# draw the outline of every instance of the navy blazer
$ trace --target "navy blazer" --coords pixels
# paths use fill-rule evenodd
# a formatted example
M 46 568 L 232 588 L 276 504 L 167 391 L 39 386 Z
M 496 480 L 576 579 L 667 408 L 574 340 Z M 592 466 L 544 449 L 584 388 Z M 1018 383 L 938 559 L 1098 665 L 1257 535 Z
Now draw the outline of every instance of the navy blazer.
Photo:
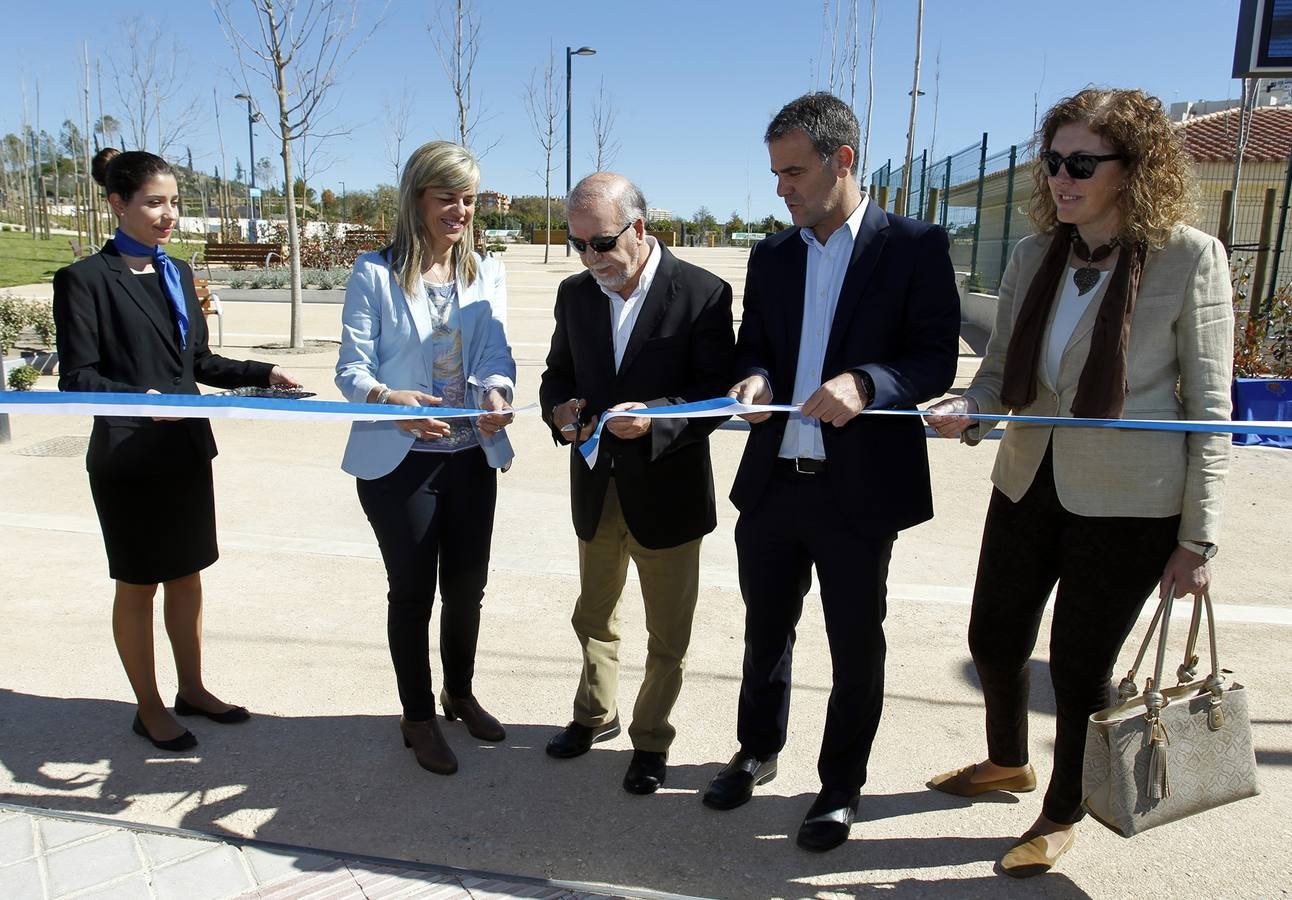
M 653 407 L 721 397 L 729 388 L 733 344 L 731 286 L 708 271 L 680 260 L 661 245 L 661 260 L 632 331 L 621 363 L 616 371 L 609 301 L 588 271 L 566 278 L 559 287 L 555 307 L 556 325 L 539 390 L 544 418 L 558 443 L 561 439 L 552 419 L 552 407 L 573 398 L 586 398 L 589 419 L 622 402 L 637 401 Z M 636 541 L 652 549 L 673 547 L 700 537 L 716 528 L 716 508 L 707 436 L 721 423 L 722 418 L 654 419 L 649 433 L 634 440 L 621 440 L 605 428 L 596 466 L 592 470 L 572 446 L 570 458 L 572 516 L 576 534 L 586 542 L 595 535 L 613 464 L 623 516 Z
M 272 363 L 232 360 L 210 352 L 206 325 L 187 262 L 174 260 L 181 274 L 189 322 L 187 346 L 181 349 L 174 315 L 162 316 L 155 301 L 130 270 L 111 239 L 100 252 L 55 272 L 53 286 L 60 391 L 144 393 L 151 389 L 168 394 L 199 394 L 198 382 L 217 387 L 268 386 Z M 218 453 L 208 419 L 159 422 L 149 418 L 104 416 L 95 418 L 86 464 L 91 471 L 133 473 L 212 458 Z
M 884 212 L 872 200 L 864 212 L 829 333 L 822 371 L 823 381 L 850 370 L 865 369 L 875 384 L 872 408 L 910 408 L 947 392 L 956 374 L 960 322 L 959 299 L 945 231 L 940 227 Z M 917 417 L 858 416 L 840 428 L 825 423 L 822 429 L 831 492 L 857 530 L 870 536 L 884 537 L 933 517 L 923 422 Z M 765 239 L 755 246 L 749 260 L 742 322 L 736 348 L 737 379 L 760 373 L 769 380 L 775 404 L 792 404 L 802 325 L 808 247 L 795 227 Z M 739 510 L 749 510 L 763 496 L 789 416 L 777 414 L 753 426 L 729 497 Z

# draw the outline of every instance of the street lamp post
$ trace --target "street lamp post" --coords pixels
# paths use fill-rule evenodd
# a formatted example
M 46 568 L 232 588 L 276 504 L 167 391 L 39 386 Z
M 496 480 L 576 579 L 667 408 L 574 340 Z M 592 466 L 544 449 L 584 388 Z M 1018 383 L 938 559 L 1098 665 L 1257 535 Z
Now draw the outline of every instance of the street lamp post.
M 250 242 L 255 242 L 256 238 L 254 192 L 256 186 L 255 177 L 254 135 L 253 124 L 255 120 L 252 97 L 246 93 L 235 94 L 235 99 L 246 101 L 248 110 L 249 154 L 250 153 L 249 169 L 250 173 L 250 181 L 248 193 L 248 211 L 249 215 L 248 228 L 248 234 Z
M 575 50 L 567 45 L 566 52 L 566 193 L 567 199 L 571 188 L 572 153 L 571 146 L 571 81 L 572 67 L 571 63 L 573 55 L 587 56 L 594 55 L 596 50 L 586 46 L 581 47 Z M 572 253 L 568 240 L 565 249 L 567 257 Z M 567 210 L 567 237 L 568 239 L 568 208 Z
M 342 188 L 342 208 L 341 219 L 343 225 L 346 221 L 347 217 L 346 200 L 347 195 L 345 182 L 342 180 L 340 184 Z

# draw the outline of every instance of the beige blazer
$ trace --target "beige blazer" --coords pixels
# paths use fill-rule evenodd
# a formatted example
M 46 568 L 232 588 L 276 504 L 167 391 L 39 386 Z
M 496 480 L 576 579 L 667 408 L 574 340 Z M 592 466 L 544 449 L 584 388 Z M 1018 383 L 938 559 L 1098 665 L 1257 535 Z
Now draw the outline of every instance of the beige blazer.
M 1166 517 L 1181 513 L 1179 540 L 1217 543 L 1223 483 L 1228 468 L 1230 437 L 1224 434 L 1140 431 L 1011 423 L 1001 442 L 992 477 L 995 486 L 1017 503 L 1030 486 L 1051 438 L 1057 494 L 1065 509 L 1082 516 Z M 1194 228 L 1178 225 L 1164 248 L 1148 253 L 1135 305 L 1128 358 L 1128 391 L 1123 418 L 1225 420 L 1230 418 L 1234 318 L 1228 258 L 1220 241 Z M 965 395 L 974 399 L 982 413 L 1006 413 L 1000 398 L 1005 356 L 1018 310 L 1049 245 L 1050 235 L 1033 235 L 1020 242 L 1012 254 L 1001 285 L 995 326 L 982 364 Z M 1069 417 L 1081 371 L 1087 358 L 1099 303 L 1096 297 L 1080 320 L 1062 356 L 1056 385 L 1052 388 L 1039 372 L 1037 398 L 1018 414 Z M 992 424 L 984 421 L 965 432 L 966 443 L 978 443 Z

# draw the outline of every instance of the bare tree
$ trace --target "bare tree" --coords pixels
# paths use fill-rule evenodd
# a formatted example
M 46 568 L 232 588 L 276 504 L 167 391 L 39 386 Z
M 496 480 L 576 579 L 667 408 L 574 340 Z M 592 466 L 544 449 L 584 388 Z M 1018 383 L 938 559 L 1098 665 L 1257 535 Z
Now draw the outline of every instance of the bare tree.
M 916 130 L 917 101 L 920 92 L 919 87 L 922 46 L 922 30 L 924 7 L 924 0 L 917 0 L 916 41 L 913 64 L 913 84 L 911 92 L 911 103 L 903 171 L 904 208 L 896 211 L 902 215 L 906 215 L 909 209 L 912 178 L 913 153 Z
M 302 210 L 308 211 L 309 186 L 312 181 L 330 169 L 335 162 L 334 158 L 324 152 L 325 141 L 318 139 L 312 134 L 307 133 L 302 135 L 299 141 L 300 151 L 297 155 L 299 176 L 302 186 Z
M 129 140 L 134 149 L 151 150 L 164 157 L 199 120 L 201 111 L 194 98 L 182 98 L 185 88 L 185 73 L 180 64 L 183 55 L 178 45 L 156 23 L 129 20 L 123 23 L 122 57 L 110 61 L 113 85 L 126 120 Z
M 428 27 L 437 54 L 449 81 L 456 105 L 458 142 L 469 149 L 479 158 L 483 158 L 499 141 L 484 145 L 479 136 L 479 127 L 486 119 L 483 115 L 483 107 L 475 105 L 480 98 L 474 95 L 474 72 L 480 49 L 481 17 L 474 0 L 440 0 L 436 17 Z
M 392 106 L 388 98 L 383 104 L 385 129 L 384 134 L 386 157 L 391 166 L 395 185 L 399 184 L 403 155 L 402 147 L 410 127 L 412 114 L 412 97 L 405 81 L 396 105 Z
M 324 130 L 319 121 L 328 111 L 327 100 L 342 68 L 380 25 L 380 15 L 366 31 L 358 32 L 359 14 L 355 0 L 252 0 L 257 28 L 250 38 L 237 24 L 231 7 L 234 0 L 213 0 L 214 11 L 225 35 L 237 55 L 244 90 L 258 109 L 251 86 L 252 75 L 267 84 L 275 96 L 276 114 L 263 116 L 266 125 L 279 142 L 286 199 L 287 227 L 290 253 L 291 295 L 290 346 L 303 347 L 300 238 L 295 206 L 292 143 L 308 133 L 322 139 L 335 133 Z
M 606 171 L 612 166 L 621 146 L 613 135 L 617 112 L 613 96 L 606 92 L 603 77 L 600 82 L 597 95 L 592 104 L 592 120 L 595 151 L 595 171 Z
M 560 145 L 557 124 L 562 112 L 560 91 L 555 78 L 556 62 L 554 46 L 549 44 L 549 54 L 544 68 L 533 70 L 523 99 L 536 137 L 544 152 L 545 165 L 541 173 L 544 179 L 544 191 L 547 235 L 544 245 L 544 263 L 549 263 L 552 219 L 551 212 L 551 186 L 554 150 Z
M 877 20 L 877 10 L 878 0 L 871 0 L 870 7 L 871 11 L 867 58 L 868 77 L 867 96 L 867 105 L 863 139 L 861 172 L 863 179 L 868 169 L 868 161 L 873 113 L 873 106 L 875 91 L 874 64 Z

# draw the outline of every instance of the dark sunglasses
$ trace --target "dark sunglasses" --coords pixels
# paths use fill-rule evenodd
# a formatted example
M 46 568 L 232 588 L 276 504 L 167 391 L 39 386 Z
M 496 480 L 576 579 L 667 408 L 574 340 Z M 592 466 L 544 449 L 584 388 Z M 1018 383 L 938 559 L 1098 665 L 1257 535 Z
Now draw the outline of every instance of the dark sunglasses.
M 1084 180 L 1092 177 L 1099 163 L 1105 161 L 1125 159 L 1122 154 L 1113 154 L 1099 155 L 1082 152 L 1073 153 L 1065 157 L 1053 150 L 1048 150 L 1040 154 L 1040 159 L 1045 165 L 1050 176 L 1057 176 L 1061 166 L 1065 166 L 1070 177 L 1077 180 Z
M 615 236 L 607 236 L 592 238 L 586 241 L 572 236 L 568 237 L 568 242 L 575 251 L 581 254 L 589 247 L 599 253 L 607 253 L 615 247 L 619 238 L 636 220 L 625 225 Z

